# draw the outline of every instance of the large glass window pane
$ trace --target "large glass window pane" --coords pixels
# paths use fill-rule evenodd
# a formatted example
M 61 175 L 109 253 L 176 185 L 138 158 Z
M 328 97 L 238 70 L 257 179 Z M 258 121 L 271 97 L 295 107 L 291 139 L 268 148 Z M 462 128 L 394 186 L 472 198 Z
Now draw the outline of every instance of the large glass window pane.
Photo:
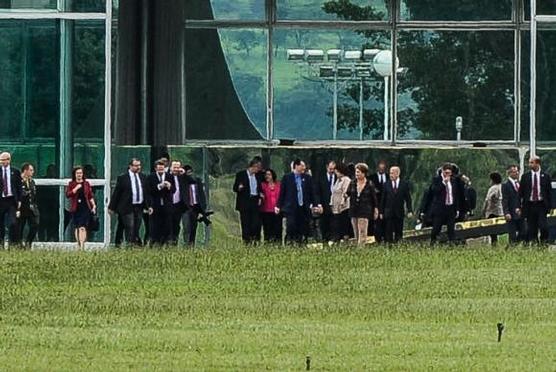
M 0 0 L 0 9 L 56 9 L 57 5 L 57 0 Z
M 71 11 L 78 12 L 95 12 L 104 13 L 106 5 L 106 0 L 73 0 L 71 3 Z
M 377 21 L 390 19 L 389 8 L 390 0 L 353 0 L 349 1 L 339 0 L 306 0 L 302 1 L 296 0 L 277 0 L 277 15 L 279 19 L 294 20 L 334 20 L 338 19 L 356 21 Z
M 266 31 L 255 29 L 186 29 L 185 54 L 186 102 L 186 135 L 188 139 L 223 139 L 254 140 L 266 138 L 266 109 L 267 37 Z
M 556 141 L 556 94 L 556 67 L 553 62 L 556 57 L 556 31 L 552 30 L 543 30 L 538 32 L 537 47 L 537 70 L 536 131 L 537 141 L 541 142 L 546 141 Z M 522 120 L 521 124 L 522 128 L 522 141 L 529 141 L 530 109 L 530 32 L 523 32 L 522 47 L 522 109 L 521 116 Z
M 186 19 L 192 19 L 205 20 L 209 19 L 224 20 L 263 20 L 265 17 L 265 0 L 244 0 L 240 1 L 220 0 L 186 0 L 185 7 L 185 11 Z
M 432 140 L 457 140 L 456 117 L 461 116 L 463 120 L 462 140 L 512 140 L 514 136 L 514 53 L 513 32 L 498 31 L 490 32 L 401 31 L 398 38 L 400 65 L 407 69 L 404 75 L 399 76 L 398 97 L 398 138 L 403 139 Z
M 473 0 L 401 0 L 401 20 L 431 21 L 469 21 L 492 20 L 508 20 L 512 18 L 512 0 L 499 0 L 495 1 Z
M 536 14 L 540 15 L 556 15 L 556 1 L 552 0 L 536 0 L 537 8 Z M 525 19 L 530 20 L 530 4 L 531 4 L 530 0 L 524 0 L 523 5 L 524 3 L 524 9 Z
M 374 55 L 380 51 L 389 50 L 389 32 L 289 29 L 275 31 L 274 36 L 273 84 L 274 88 L 274 137 L 278 139 L 313 140 L 379 140 L 384 139 L 385 104 L 384 97 L 384 80 L 373 68 Z M 376 49 L 365 57 L 358 56 L 364 49 Z M 326 55 L 319 59 L 318 52 Z M 295 56 L 298 51 L 302 56 Z

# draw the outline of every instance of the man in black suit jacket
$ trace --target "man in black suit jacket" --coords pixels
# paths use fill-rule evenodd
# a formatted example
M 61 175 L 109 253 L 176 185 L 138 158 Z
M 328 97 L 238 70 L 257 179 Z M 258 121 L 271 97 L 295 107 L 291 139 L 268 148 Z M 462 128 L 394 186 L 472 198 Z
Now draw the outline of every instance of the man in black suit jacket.
M 460 209 L 461 191 L 458 182 L 453 175 L 453 165 L 448 163 L 442 166 L 441 174 L 435 177 L 430 188 L 431 202 L 431 212 L 432 222 L 431 243 L 435 243 L 443 225 L 446 225 L 447 229 L 448 240 L 451 242 L 455 240 L 455 222 Z
M 236 209 L 240 214 L 240 219 L 242 234 L 242 238 L 244 242 L 250 244 L 259 242 L 261 234 L 261 222 L 259 208 L 260 204 L 261 186 L 260 179 L 258 175 L 262 168 L 262 164 L 259 158 L 251 160 L 247 169 L 237 173 L 234 181 L 233 190 L 236 194 Z
M 319 225 L 321 233 L 322 240 L 326 242 L 332 240 L 332 210 L 330 204 L 332 187 L 336 181 L 337 178 L 335 173 L 336 163 L 333 161 L 328 161 L 326 168 L 326 173 L 318 178 L 319 179 L 315 186 L 315 192 L 318 204 L 322 205 L 322 213 L 320 217 Z
M 189 164 L 183 167 L 185 172 L 184 178 L 185 192 L 185 197 L 187 209 L 183 216 L 184 238 L 186 244 L 190 245 L 194 245 L 196 240 L 196 236 L 199 214 L 203 214 L 207 208 L 207 201 L 203 182 L 199 177 L 195 177 L 193 173 L 193 169 Z
M 151 234 L 150 235 L 152 244 L 158 244 L 162 245 L 168 242 L 171 232 L 171 215 L 173 199 L 172 197 L 176 189 L 173 178 L 165 170 L 165 162 L 161 160 L 155 161 L 155 172 L 149 175 L 147 179 L 148 191 L 152 209 L 150 221 Z
M 540 243 L 546 243 L 548 239 L 548 233 L 547 214 L 551 208 L 551 180 L 550 176 L 541 170 L 541 159 L 537 156 L 532 156 L 529 161 L 529 165 L 530 171 L 524 174 L 521 179 L 520 186 L 520 194 L 522 209 L 522 216 L 527 219 L 528 237 L 528 242 L 539 242 L 539 229 L 540 231 Z
M 524 220 L 522 217 L 522 208 L 519 190 L 520 190 L 519 173 L 519 166 L 515 165 L 512 165 L 507 168 L 508 179 L 502 186 L 502 192 L 503 200 L 502 200 L 504 215 L 507 222 L 507 226 L 510 244 L 514 244 L 518 242 L 526 240 L 526 232 Z
M 142 222 L 143 210 L 149 208 L 149 194 L 147 191 L 147 185 L 146 176 L 141 173 L 141 160 L 134 158 L 128 163 L 128 171 L 118 176 L 116 183 L 108 208 L 110 213 L 116 212 L 119 217 L 118 223 L 122 223 L 127 244 L 135 244 L 140 245 L 141 241 L 139 236 L 139 232 Z
M 171 228 L 169 241 L 173 244 L 177 246 L 181 229 L 182 218 L 187 209 L 187 186 L 184 172 L 181 161 L 175 160 L 170 162 L 169 177 L 171 177 L 175 186 L 175 190 L 172 195 L 172 202 L 170 210 Z
M 322 205 L 315 205 L 316 198 L 314 194 L 314 190 L 311 176 L 305 173 L 306 169 L 305 163 L 297 158 L 293 163 L 293 172 L 285 175 L 282 179 L 280 193 L 275 212 L 278 214 L 281 213 L 286 217 L 286 241 L 290 243 L 305 243 L 310 233 L 309 225 L 312 214 L 312 208 L 315 207 L 321 209 Z
M 387 164 L 385 160 L 380 160 L 377 165 L 377 172 L 373 174 L 369 177 L 375 186 L 377 193 L 377 199 L 379 203 L 382 198 L 382 194 L 384 186 L 389 180 L 389 177 L 387 173 Z M 374 222 L 374 235 L 377 242 L 382 242 L 385 238 L 385 222 L 383 219 L 379 219 Z M 372 224 L 368 224 L 370 225 L 369 229 L 372 229 Z M 371 231 L 368 233 L 372 234 Z
M 403 237 L 404 218 L 407 210 L 408 216 L 411 217 L 412 213 L 412 203 L 409 183 L 399 178 L 401 169 L 397 166 L 390 167 L 390 181 L 385 183 L 381 195 L 380 208 L 381 218 L 384 222 L 385 230 L 385 242 L 392 243 L 400 241 Z
M 1 167 L 0 182 L 1 189 L 0 198 L 0 243 L 3 244 L 5 236 L 5 221 L 8 221 L 9 239 L 9 243 L 17 243 L 19 239 L 17 229 L 17 218 L 20 214 L 22 191 L 22 180 L 20 171 L 11 166 L 11 154 L 7 152 L 0 153 L 0 163 Z

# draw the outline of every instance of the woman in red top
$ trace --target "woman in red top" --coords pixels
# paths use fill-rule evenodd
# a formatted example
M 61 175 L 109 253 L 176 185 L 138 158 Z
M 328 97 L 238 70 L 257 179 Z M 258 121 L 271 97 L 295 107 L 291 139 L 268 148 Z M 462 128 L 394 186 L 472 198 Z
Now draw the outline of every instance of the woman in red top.
M 83 168 L 79 166 L 73 169 L 72 174 L 72 179 L 69 183 L 66 189 L 66 197 L 71 200 L 70 212 L 72 215 L 72 222 L 74 229 L 75 237 L 78 244 L 78 249 L 83 251 L 87 236 L 87 229 L 91 216 L 96 213 L 96 206 L 91 186 L 89 182 L 85 179 Z
M 277 177 L 275 171 L 271 169 L 265 170 L 265 180 L 261 185 L 262 192 L 261 195 L 261 207 L 260 209 L 265 241 L 275 243 L 282 243 L 282 215 L 275 215 L 275 208 L 277 204 L 280 192 L 280 182 L 277 181 Z

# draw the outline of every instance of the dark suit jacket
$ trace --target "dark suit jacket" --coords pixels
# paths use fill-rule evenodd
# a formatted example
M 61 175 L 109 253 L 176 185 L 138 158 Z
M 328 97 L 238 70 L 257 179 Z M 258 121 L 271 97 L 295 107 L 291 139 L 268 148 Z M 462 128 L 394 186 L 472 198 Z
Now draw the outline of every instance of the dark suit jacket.
M 446 207 L 445 203 L 446 197 L 446 187 L 443 182 L 442 176 L 437 176 L 433 178 L 432 184 L 430 188 L 431 208 L 431 214 L 433 215 L 442 214 Z M 451 181 L 453 205 L 456 211 L 460 211 L 460 202 L 462 198 L 461 192 L 462 190 L 459 186 L 458 180 L 451 176 Z
M 237 173 L 234 181 L 233 190 L 236 194 L 236 205 L 235 207 L 237 211 L 244 211 L 252 207 L 252 203 L 251 199 L 249 178 L 246 169 Z M 262 191 L 261 192 L 261 187 L 260 176 L 255 175 L 257 182 L 257 194 L 260 195 Z M 238 186 L 243 185 L 241 189 Z
M 172 205 L 172 198 L 173 194 L 176 190 L 174 180 L 172 175 L 166 173 L 165 180 L 171 184 L 171 189 L 164 188 L 160 190 L 158 189 L 158 185 L 160 182 L 157 173 L 153 171 L 147 178 L 147 188 L 149 196 L 149 200 L 152 208 L 159 208 L 164 206 L 168 206 Z
M 369 178 L 373 183 L 375 187 L 377 194 L 377 198 L 380 202 L 381 198 L 383 189 L 383 185 L 379 182 L 379 178 L 377 172 L 374 172 Z M 385 173 L 385 177 L 387 183 L 390 181 L 389 175 Z
M 123 215 L 131 213 L 133 211 L 132 190 L 132 185 L 129 172 L 126 172 L 117 177 L 116 183 L 108 208 L 118 213 Z M 140 186 L 142 188 L 143 198 L 142 208 L 147 208 L 150 206 L 149 199 L 149 194 L 147 188 L 147 178 L 143 173 L 138 173 Z
M 195 184 L 195 194 L 196 200 L 200 208 L 205 211 L 207 207 L 206 196 L 204 188 L 204 184 L 200 178 L 188 176 L 184 176 L 183 181 L 183 192 L 185 193 L 184 198 L 186 205 L 190 206 L 189 198 L 190 198 L 189 192 L 189 188 L 191 184 Z
M 523 208 L 522 215 L 527 217 L 531 204 L 530 199 L 532 192 L 532 173 L 529 171 L 522 176 L 520 183 L 520 195 L 522 207 Z M 549 175 L 541 171 L 540 176 L 540 196 L 543 200 L 542 201 L 547 213 L 551 208 L 551 179 Z
M 11 166 L 10 167 L 10 175 L 11 191 L 13 196 L 16 203 L 21 201 L 22 193 L 22 180 L 20 171 Z M 0 196 L 3 189 L 3 169 L 4 168 L 0 167 Z
M 330 203 L 331 197 L 331 186 L 328 182 L 328 175 L 327 171 L 324 175 L 320 176 L 317 182 L 315 182 L 315 189 L 316 203 L 322 205 L 325 214 L 332 214 Z M 332 185 L 337 181 L 337 177 L 334 173 L 332 180 Z
M 504 215 L 510 214 L 512 219 L 515 220 L 519 219 L 522 217 L 517 215 L 515 211 L 522 208 L 520 196 L 518 191 L 516 191 L 511 181 L 507 180 L 506 182 L 502 184 L 502 192 L 503 198 L 502 203 L 503 207 Z
M 297 186 L 295 180 L 295 175 L 293 172 L 285 175 L 282 179 L 280 193 L 277 205 L 281 212 L 287 215 L 294 213 L 298 206 L 297 191 Z M 309 209 L 311 205 L 315 204 L 316 199 L 314 195 L 313 183 L 312 182 L 312 177 L 306 174 L 302 174 L 301 177 L 302 181 L 303 203 L 303 208 Z
M 398 189 L 395 193 L 394 191 L 391 180 L 384 184 L 380 205 L 380 213 L 383 214 L 385 219 L 392 218 L 404 218 L 405 214 L 405 208 L 407 208 L 408 213 L 412 211 L 412 201 L 409 183 L 404 180 L 400 179 Z
M 349 216 L 357 218 L 368 218 L 372 220 L 374 217 L 374 212 L 375 208 L 379 208 L 379 203 L 377 197 L 377 191 L 372 181 L 367 181 L 365 186 L 358 197 L 357 190 L 357 179 L 352 180 L 348 189 L 347 194 L 350 198 L 350 203 Z

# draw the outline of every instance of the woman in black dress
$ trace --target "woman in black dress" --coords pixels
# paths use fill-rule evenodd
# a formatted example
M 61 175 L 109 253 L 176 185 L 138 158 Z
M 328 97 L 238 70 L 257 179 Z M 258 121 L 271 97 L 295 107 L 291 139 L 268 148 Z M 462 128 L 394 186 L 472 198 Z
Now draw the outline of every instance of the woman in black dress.
M 91 186 L 89 182 L 85 180 L 84 172 L 82 167 L 77 167 L 73 169 L 72 178 L 66 190 L 66 197 L 71 200 L 70 212 L 72 216 L 72 222 L 74 229 L 75 237 L 78 244 L 78 249 L 83 251 L 85 243 L 87 240 L 87 229 L 92 215 L 96 213 L 96 206 Z
M 368 227 L 370 222 L 378 218 L 378 205 L 376 195 L 376 190 L 373 183 L 367 179 L 368 167 L 365 163 L 360 163 L 355 166 L 355 178 L 351 183 L 347 193 L 350 198 L 350 205 L 349 214 L 354 232 L 355 238 L 358 245 L 366 244 Z

